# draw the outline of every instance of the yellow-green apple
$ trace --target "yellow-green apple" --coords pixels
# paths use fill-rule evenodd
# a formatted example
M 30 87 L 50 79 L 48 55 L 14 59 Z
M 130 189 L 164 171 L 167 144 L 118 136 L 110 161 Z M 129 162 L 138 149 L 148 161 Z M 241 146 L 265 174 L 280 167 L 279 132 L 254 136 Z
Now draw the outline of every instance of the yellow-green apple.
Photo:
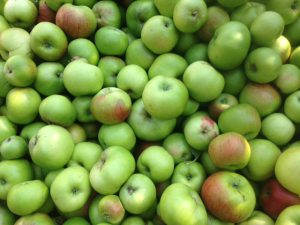
M 38 11 L 37 22 L 50 22 L 55 23 L 55 11 L 54 11 L 47 5 L 46 0 L 40 0 L 38 4 Z
M 104 195 L 100 200 L 98 204 L 98 209 L 100 217 L 102 217 L 103 218 L 105 222 L 113 224 L 118 224 L 124 219 L 126 211 L 125 212 L 124 206 L 121 201 L 119 196 L 117 195 Z
M 281 212 L 282 211 L 286 208 L 293 205 L 300 204 L 300 197 L 284 188 L 275 178 L 272 178 L 263 183 L 259 194 L 259 201 L 262 208 L 264 212 L 265 212 L 274 219 L 276 219 Z
M 24 88 L 14 88 L 9 91 L 6 98 L 7 116 L 9 120 L 16 124 L 27 124 L 34 121 L 38 114 L 38 111 L 41 100 L 39 93 L 32 88 L 28 87 Z
M 244 168 L 248 163 L 250 159 L 251 153 L 250 145 L 245 137 L 238 133 L 234 132 L 228 132 L 221 134 L 216 137 L 209 143 L 208 150 L 209 155 L 212 161 L 216 167 L 227 170 L 235 170 Z
M 186 118 L 184 122 L 183 130 L 185 138 L 188 144 L 193 148 L 200 151 L 206 150 L 211 140 L 212 140 L 217 136 L 219 135 L 219 131 L 217 123 L 209 117 L 209 115 L 205 112 L 203 111 L 199 111 L 195 113 Z
M 10 211 L 17 215 L 21 216 L 28 215 L 38 210 L 45 202 L 49 194 L 49 192 L 48 188 L 45 183 L 39 180 L 31 180 L 29 181 L 25 181 L 14 185 L 9 191 L 7 197 L 7 205 Z
M 121 13 L 117 3 L 113 1 L 109 1 L 105 0 L 103 1 L 96 1 L 96 3 L 91 7 L 96 17 L 97 22 L 97 26 L 98 28 L 106 26 L 112 26 L 118 28 L 122 27 L 121 26 Z
M 17 133 L 17 127 L 14 123 L 9 120 L 7 116 L 0 116 L 0 144 L 7 138 L 13 135 L 16 135 Z
M 290 118 L 294 123 L 299 123 L 300 121 L 300 119 L 298 115 L 300 111 L 300 104 L 299 99 L 300 95 L 300 91 L 296 91 L 287 96 L 284 102 L 284 114 Z
M 18 218 L 14 225 L 25 225 L 34 223 L 36 225 L 56 225 L 56 224 L 53 219 L 49 215 L 44 213 L 37 212 L 35 213 Z
M 125 58 L 126 64 L 134 64 L 140 66 L 146 70 L 148 70 L 156 57 L 156 55 L 147 48 L 144 44 L 141 39 L 136 39 L 129 44 L 127 50 L 126 48 Z
M 214 164 L 207 151 L 203 151 L 205 152 L 202 152 L 200 156 L 200 160 L 199 160 L 200 162 L 203 166 L 207 174 L 210 175 L 216 172 L 222 170 L 218 168 L 214 165 Z
M 167 119 L 165 120 L 176 118 L 182 114 L 189 98 L 189 94 L 187 89 L 182 81 L 178 79 L 173 77 L 169 77 L 161 75 L 153 77 L 149 82 L 147 82 L 145 86 L 142 94 L 142 98 L 146 111 L 152 116 L 161 119 Z
M 24 138 L 26 140 L 27 144 L 31 138 L 32 137 L 36 134 L 39 129 L 46 125 L 47 124 L 43 122 L 38 120 L 39 121 L 34 122 L 24 125 L 20 131 L 20 136 Z
M 3 141 L 0 145 L 0 151 L 1 159 L 3 160 L 18 159 L 24 157 L 28 152 L 28 148 L 27 143 L 23 137 L 17 135 L 13 135 L 3 140 L 5 141 Z
M 246 0 L 217 0 L 218 3 L 222 6 L 226 8 L 233 9 L 231 8 L 235 8 L 246 3 L 248 1 Z
M 247 79 L 243 66 L 241 66 L 232 70 L 224 71 L 223 73 L 225 82 L 225 86 L 224 87 L 223 92 L 234 95 L 238 96 L 238 95 L 246 84 L 248 80 Z
M 267 139 L 280 146 L 287 144 L 294 136 L 295 132 L 296 129 L 294 124 L 291 119 L 290 119 L 283 113 L 279 112 L 275 112 L 271 114 L 270 114 L 263 119 L 262 121 L 261 132 Z M 285 132 L 282 132 L 283 128 Z
M 220 114 L 224 111 L 232 106 L 237 104 L 239 103 L 237 98 L 233 95 L 226 93 L 221 93 L 216 99 L 209 103 L 208 108 L 208 112 L 211 117 L 216 120 L 217 120 Z
M 55 204 L 58 209 L 62 212 L 71 212 L 79 209 L 84 206 L 88 199 L 91 193 L 91 186 L 89 180 L 89 173 L 85 168 L 81 167 L 69 167 L 64 169 L 56 176 L 51 185 L 50 190 L 51 197 Z
M 188 224 L 192 225 L 201 224 L 207 224 L 207 213 L 204 205 L 198 193 L 191 188 L 181 183 L 175 183 L 168 186 L 164 191 L 160 199 L 159 208 L 159 213 L 162 219 L 166 224 L 179 225 L 184 225 Z M 186 207 L 182 208 L 183 204 Z
M 72 5 L 73 1 L 74 0 L 45 0 L 46 3 L 48 7 L 52 9 L 52 10 L 56 12 L 61 6 L 67 3 L 71 3 Z
M 296 0 L 289 0 L 285 1 L 275 0 L 269 0 L 266 5 L 268 10 L 274 11 L 280 14 L 282 17 L 285 23 L 285 25 L 290 24 L 296 20 L 299 17 L 300 13 L 300 9 L 299 2 Z
M 121 69 L 117 75 L 116 79 L 116 83 L 117 87 L 125 91 L 129 94 L 132 99 L 137 99 L 141 97 L 145 86 L 149 80 L 147 72 L 141 67 L 137 65 L 131 64 L 133 65 L 127 65 Z
M 37 18 L 38 12 L 37 8 L 33 2 L 29 0 L 17 0 L 19 1 L 11 0 L 7 0 L 4 6 L 3 11 L 4 16 L 8 22 L 14 26 L 14 27 L 18 27 L 26 29 L 31 27 L 31 26 L 35 24 Z
M 285 64 L 281 66 L 278 77 L 274 80 L 274 84 L 279 90 L 283 95 L 291 94 L 296 91 L 300 88 L 300 70 L 296 65 L 290 64 Z
M 103 85 L 104 77 L 100 68 L 94 65 L 88 63 L 82 59 L 81 59 L 70 62 L 65 68 L 63 74 L 63 82 L 66 89 L 70 94 L 74 96 L 78 96 L 93 95 L 99 92 Z
M 256 137 L 259 133 L 261 129 L 261 119 L 259 114 L 256 109 L 252 106 L 248 104 L 242 104 L 238 104 L 233 106 L 229 108 L 221 113 L 218 119 L 218 126 L 219 128 L 223 133 L 230 132 L 230 131 L 239 133 L 244 136 L 247 140 L 250 140 Z M 233 124 L 232 121 L 236 121 Z
M 297 194 L 299 197 L 300 193 L 300 187 L 299 176 L 296 174 L 299 174 L 299 166 L 300 153 L 299 148 L 298 146 L 294 146 L 289 148 L 282 152 L 282 153 L 277 160 L 275 167 L 275 175 L 280 184 L 285 188 L 291 192 Z
M 300 57 L 300 46 L 298 46 L 294 48 L 293 49 L 289 59 L 289 63 L 290 63 L 297 66 L 299 69 L 300 67 L 299 59 Z
M 15 160 L 2 160 L 0 163 L 0 199 L 2 200 L 6 200 L 9 190 L 16 184 L 26 181 L 32 180 L 34 177 L 33 170 L 31 165 L 28 160 L 22 159 L 17 159 Z
M 173 17 L 173 13 L 176 3 L 180 0 L 154 0 L 154 3 L 159 12 L 160 15 L 166 16 L 171 18 Z
M 197 43 L 188 48 L 184 54 L 184 57 L 186 61 L 190 64 L 197 61 L 208 61 L 208 47 L 207 43 Z
M 230 21 L 225 23 L 218 27 L 208 45 L 208 56 L 210 61 L 216 68 L 224 70 L 228 70 L 233 69 L 241 65 L 247 56 L 250 48 L 251 40 L 251 35 L 249 30 L 246 25 L 240 22 L 236 21 Z M 229 53 L 232 57 L 227 57 Z
M 146 224 L 143 219 L 139 216 L 128 216 L 122 221 L 122 225 L 146 225 Z
M 99 193 L 104 195 L 117 193 L 121 187 L 133 173 L 135 169 L 135 160 L 133 156 L 128 149 L 120 146 L 111 146 L 106 149 L 102 152 L 100 157 L 91 169 L 89 177 L 90 177 L 90 182 L 94 190 Z
M 133 103 L 131 111 L 128 118 L 128 123 L 132 128 L 136 136 L 137 137 L 142 140 L 147 141 L 158 141 L 163 139 L 172 133 L 176 125 L 176 120 L 175 118 L 167 120 L 163 119 L 159 119 L 152 116 L 146 111 L 144 104 L 142 98 L 138 99 Z
M 156 57 L 149 69 L 148 74 L 150 79 L 154 78 L 156 76 L 160 75 L 178 78 L 183 74 L 188 65 L 187 61 L 180 55 L 179 54 L 171 53 L 166 53 L 160 55 Z
M 5 30 L 1 32 L 0 37 L 0 51 L 1 57 L 5 60 L 6 60 L 12 56 L 19 54 L 21 55 L 25 55 L 29 57 L 32 57 L 32 51 L 30 45 L 30 35 L 26 30 L 19 28 L 15 27 L 11 27 L 11 28 Z
M 116 124 L 110 125 L 102 125 L 99 130 L 98 135 L 98 140 L 103 149 L 104 149 L 111 146 L 121 146 L 131 151 L 135 146 L 136 142 L 136 137 L 133 130 L 127 122 L 121 122 Z
M 126 211 L 132 214 L 141 214 L 145 212 L 150 209 L 155 202 L 156 198 L 156 189 L 154 184 L 152 180 L 147 176 L 139 173 L 134 173 L 136 174 L 131 175 L 126 182 L 121 188 L 119 193 L 120 199 Z
M 246 220 L 242 222 L 237 224 L 238 225 L 274 225 L 274 222 L 272 218 L 267 215 L 267 214 L 262 211 L 256 210 L 254 210 L 250 217 Z
M 167 180 L 172 176 L 174 169 L 174 161 L 172 156 L 161 146 L 153 146 L 147 147 L 139 156 L 137 160 L 137 171 L 149 177 L 153 182 L 158 183 L 163 182 Z
M 290 41 L 284 35 L 280 35 L 270 47 L 277 51 L 280 55 L 283 63 L 286 63 L 288 60 L 291 54 L 292 48 Z
M 263 181 L 273 176 L 276 162 L 281 153 L 279 147 L 270 141 L 266 139 L 254 139 L 250 141 L 249 141 L 251 152 L 250 160 L 249 161 L 246 167 L 242 169 L 242 174 L 243 174 L 249 179 L 255 181 Z M 266 163 L 259 163 L 263 161 Z
M 63 79 L 63 75 L 64 67 L 61 63 L 57 62 L 42 62 L 44 63 L 40 63 L 37 67 L 37 74 L 33 86 L 34 84 L 34 89 L 38 91 L 41 95 L 48 96 L 62 93 L 65 88 L 64 89 Z
M 1 204 L 0 207 L 0 224 L 3 225 L 14 225 L 16 220 L 16 217 L 5 205 Z
M 40 22 L 34 26 L 30 33 L 30 46 L 35 55 L 39 56 L 41 58 L 46 61 L 56 61 L 62 58 L 65 53 L 67 49 L 68 43 L 67 37 L 61 28 L 54 24 L 50 22 Z
M 299 220 L 299 216 L 300 204 L 298 204 L 296 205 L 290 206 L 284 209 L 279 215 L 275 223 L 275 225 L 283 225 L 294 224 L 298 224 L 300 222 Z
M 256 108 L 257 111 L 260 115 L 262 117 L 266 116 L 278 110 L 281 105 L 282 102 L 280 93 L 275 88 L 273 85 L 269 84 L 263 84 L 253 83 L 248 82 L 241 91 L 239 95 L 239 103 L 244 103 L 249 104 Z
M 74 122 L 76 123 L 74 123 L 68 127 L 67 128 L 67 129 L 71 135 L 73 140 L 74 144 L 77 144 L 83 142 L 87 140 L 87 137 L 85 129 L 83 128 L 81 124 Z
M 79 122 L 84 123 L 94 122 L 95 120 L 90 110 L 90 106 L 92 98 L 92 96 L 78 96 L 73 99 L 72 104 L 74 105 L 76 112 L 76 118 Z
M 97 22 L 96 17 L 92 9 L 86 6 L 80 5 L 80 6 L 69 4 L 71 3 L 66 3 L 59 8 L 56 14 L 55 22 L 57 26 L 58 26 L 69 36 L 74 39 L 81 38 L 86 38 L 90 36 L 93 34 L 97 27 Z M 71 17 L 72 19 L 69 18 Z
M 10 85 L 5 76 L 4 69 L 5 62 L 0 62 L 0 97 L 5 98 L 7 94 L 7 93 L 14 87 Z M 4 103 L 4 100 L 3 101 Z
M 219 171 L 209 176 L 204 182 L 201 189 L 201 197 L 207 210 L 213 215 L 217 218 L 226 222 L 238 223 L 249 218 L 253 211 L 255 207 L 256 203 L 256 197 L 253 188 L 247 179 L 243 176 L 239 174 L 234 172 L 224 171 Z
M 128 115 L 129 116 L 132 104 L 130 96 L 126 92 L 121 89 L 113 87 L 108 87 L 100 90 L 92 99 L 90 107 L 92 114 L 96 120 L 104 124 L 114 124 L 119 123 L 127 119 Z
M 5 30 L 10 28 L 10 26 L 8 22 L 2 14 L 0 17 L 0 33 L 1 33 Z
M 156 15 L 147 20 L 144 25 L 141 31 L 141 38 L 146 47 L 156 54 L 161 54 L 169 52 L 176 46 L 179 36 L 179 34 L 176 28 L 172 19 L 168 17 L 161 15 Z
M 29 146 L 29 151 L 32 161 L 36 164 L 42 168 L 46 169 L 53 170 L 61 168 L 67 164 L 71 157 L 74 149 L 74 143 L 71 134 L 64 128 L 60 126 L 56 125 L 46 125 L 38 130 L 35 136 L 30 139 Z
M 190 97 L 188 100 L 184 110 L 182 114 L 182 116 L 189 116 L 193 114 L 198 111 L 198 110 L 200 106 L 199 102 L 198 102 L 192 98 Z
M 189 95 L 194 99 L 199 102 L 208 102 L 213 100 L 218 97 L 221 93 L 224 87 L 225 82 L 223 75 L 207 62 L 203 61 L 197 61 L 187 66 L 183 74 L 183 81 L 185 85 L 189 92 Z
M 133 1 L 129 6 L 126 11 L 126 23 L 128 28 L 136 38 L 141 36 L 141 31 L 144 24 L 148 19 L 156 15 L 158 15 L 158 12 L 155 6 L 153 1 L 149 0 L 144 0 L 142 1 Z
M 120 56 L 124 55 L 129 44 L 129 40 L 125 32 L 122 30 L 112 26 L 105 26 L 97 30 L 94 37 L 94 42 L 96 46 L 100 53 L 100 54 L 114 56 Z

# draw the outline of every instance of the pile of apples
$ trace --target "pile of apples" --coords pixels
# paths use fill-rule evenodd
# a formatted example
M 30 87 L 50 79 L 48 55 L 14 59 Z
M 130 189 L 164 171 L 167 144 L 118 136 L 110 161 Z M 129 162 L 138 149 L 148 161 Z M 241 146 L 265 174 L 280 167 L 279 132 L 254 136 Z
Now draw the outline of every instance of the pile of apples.
M 1 0 L 0 5 L 0 225 L 193 225 L 300 225 L 300 0 L 49 0 Z

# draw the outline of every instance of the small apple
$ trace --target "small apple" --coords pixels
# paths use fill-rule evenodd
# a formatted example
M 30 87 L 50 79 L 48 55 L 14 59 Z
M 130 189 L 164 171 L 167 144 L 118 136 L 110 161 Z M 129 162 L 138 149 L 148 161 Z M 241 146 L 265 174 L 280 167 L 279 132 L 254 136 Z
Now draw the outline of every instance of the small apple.
M 9 120 L 7 116 L 0 116 L 0 144 L 7 138 L 13 135 L 16 135 L 17 133 L 17 127 L 14 123 Z
M 15 135 L 14 135 L 5 139 L 0 145 L 0 152 L 1 158 L 2 160 L 17 159 L 24 157 L 28 152 L 28 148 L 27 143 L 23 137 Z
M 20 132 L 20 136 L 25 139 L 26 142 L 28 143 L 31 138 L 37 133 L 39 129 L 46 125 L 47 125 L 47 124 L 41 121 L 38 121 L 34 122 L 27 124 L 23 126 Z
M 67 3 L 73 3 L 73 0 L 45 0 L 46 3 L 48 7 L 52 9 L 52 10 L 56 12 L 61 6 Z
M 177 0 L 154 0 L 154 3 L 156 7 L 161 15 L 166 16 L 172 18 L 174 9 L 176 4 L 179 1 Z
M 5 102 L 4 98 L 5 98 L 7 94 L 7 93 L 14 87 L 10 85 L 5 76 L 4 69 L 5 62 L 0 62 L 0 97 L 3 98 L 3 103 Z M 0 105 L 2 105 L 1 103 Z
M 77 224 L 84 225 L 90 225 L 90 224 L 87 220 L 82 217 L 72 217 L 68 219 L 61 225 L 79 225 Z
M 246 76 L 242 65 L 232 70 L 225 71 L 223 72 L 225 83 L 224 87 L 223 92 L 234 95 L 238 96 L 241 91 L 246 84 L 248 80 Z
M 216 99 L 209 103 L 208 108 L 208 112 L 211 117 L 216 120 L 217 120 L 220 114 L 227 109 L 234 105 L 238 104 L 238 102 L 237 98 L 233 95 L 226 93 L 221 93 Z
M 116 2 L 112 1 L 96 1 L 96 3 L 91 7 L 96 17 L 97 22 L 97 26 L 98 28 L 106 26 L 112 26 L 118 28 L 122 27 L 121 26 L 121 13 L 119 8 Z
M 208 61 L 208 45 L 205 43 L 195 43 L 197 44 L 193 44 L 190 48 L 188 48 L 184 54 L 184 57 L 188 64 L 192 64 L 193 62 L 200 61 Z
M 233 9 L 231 8 L 235 8 L 246 3 L 248 1 L 246 0 L 217 0 L 218 3 L 222 6 L 226 8 Z
M 300 40 L 300 34 L 298 29 L 300 21 L 300 17 L 297 17 L 293 22 L 285 26 L 284 32 L 283 34 L 290 42 L 292 46 L 297 46 Z
M 288 38 L 287 39 L 284 35 L 280 35 L 271 46 L 271 48 L 272 48 L 280 54 L 281 58 L 283 63 L 286 63 L 288 60 L 291 54 L 292 48 L 291 44 Z
M 30 224 L 34 223 L 36 225 L 56 225 L 56 224 L 53 219 L 49 215 L 44 213 L 37 212 L 32 214 L 20 217 L 15 223 L 14 225 L 19 225 Z
M 100 200 L 98 204 L 98 208 L 99 214 L 104 220 L 105 222 L 114 224 L 118 224 L 124 219 L 125 215 L 125 210 L 123 205 L 119 196 L 115 195 L 104 195 Z
M 41 0 L 43 1 L 39 1 L 38 7 L 38 11 L 37 22 L 50 22 L 55 23 L 55 15 L 56 13 L 50 8 L 48 6 L 46 2 L 46 0 Z

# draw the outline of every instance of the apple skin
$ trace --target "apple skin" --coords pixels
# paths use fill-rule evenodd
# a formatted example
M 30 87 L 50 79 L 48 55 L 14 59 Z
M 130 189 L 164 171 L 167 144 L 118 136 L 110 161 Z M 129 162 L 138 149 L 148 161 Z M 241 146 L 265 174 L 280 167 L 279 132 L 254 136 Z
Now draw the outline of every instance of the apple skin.
M 0 17 L 0 33 L 1 33 L 5 30 L 9 28 L 10 28 L 8 21 L 7 21 L 3 15 L 3 13 Z
M 104 217 L 105 222 L 114 224 L 118 224 L 123 220 L 125 216 L 125 212 L 126 212 L 122 203 L 119 196 L 117 195 L 104 195 L 100 200 L 98 204 L 98 208 L 99 214 L 103 219 Z
M 56 225 L 56 224 L 52 218 L 48 215 L 44 213 L 37 212 L 32 214 L 20 217 L 15 223 L 14 225 L 25 225 L 34 223 L 36 225 Z
M 239 103 L 237 98 L 233 95 L 226 93 L 221 93 L 216 99 L 209 103 L 208 108 L 208 112 L 211 117 L 215 120 L 217 120 L 220 114 L 224 111 L 232 106 L 237 104 Z
M 290 118 L 296 124 L 300 122 L 300 120 L 298 117 L 298 113 L 300 109 L 300 107 L 298 99 L 300 95 L 300 91 L 296 91 L 291 94 L 287 96 L 284 102 L 284 114 Z
M 72 104 L 74 105 L 76 112 L 76 119 L 80 122 L 86 125 L 88 123 L 94 122 L 95 120 L 90 110 L 90 105 L 92 97 L 93 96 L 78 96 L 73 99 Z
M 274 11 L 280 14 L 282 17 L 284 21 L 285 25 L 291 24 L 292 23 L 299 17 L 300 12 L 300 8 L 297 1 L 292 0 L 288 0 L 283 2 L 278 0 L 269 0 L 266 5 L 268 10 Z
M 168 186 L 164 191 L 161 197 L 159 207 L 159 213 L 162 219 L 166 224 L 179 225 L 184 225 L 188 224 L 192 225 L 201 224 L 207 224 L 207 213 L 204 205 L 198 193 L 189 187 L 184 184 L 179 183 L 175 183 Z M 181 205 L 185 205 L 184 209 Z
M 263 212 L 258 210 L 254 210 L 251 216 L 246 220 L 240 223 L 237 224 L 239 225 L 274 225 L 274 221 L 268 215 Z
M 24 157 L 28 152 L 28 148 L 27 143 L 23 137 L 15 135 L 14 135 L 5 139 L 0 145 L 0 151 L 1 159 L 3 160 L 16 159 Z
M 55 17 L 56 13 L 50 8 L 48 6 L 46 3 L 46 0 L 40 0 L 38 6 L 38 11 L 37 22 L 50 22 L 55 23 Z
M 154 0 L 154 3 L 159 12 L 160 15 L 166 16 L 171 18 L 173 17 L 173 13 L 175 6 L 179 0 Z
M 6 206 L 1 204 L 0 207 L 0 224 L 3 225 L 14 225 L 16 220 L 16 219 L 15 215 L 11 212 L 10 211 Z
M 16 135 L 17 133 L 17 127 L 14 123 L 9 120 L 7 116 L 0 116 L 0 144 L 7 138 L 12 135 Z
M 5 76 L 4 69 L 5 62 L 0 62 L 0 97 L 3 98 L 3 102 L 4 104 L 4 99 L 9 91 L 10 90 L 14 87 L 10 85 Z
M 279 75 L 278 76 L 274 82 L 274 84 L 279 90 L 283 95 L 291 94 L 296 91 L 300 88 L 300 71 L 298 67 L 296 65 L 290 64 L 287 63 L 287 64 L 282 65 L 282 66 L 279 71 Z
M 300 25 L 300 18 L 298 17 L 295 21 L 290 24 L 286 25 L 284 31 L 283 35 L 289 40 L 292 46 L 297 46 L 299 44 L 300 40 L 300 34 L 298 28 Z
M 61 225 L 74 225 L 78 224 L 83 225 L 90 225 L 90 224 L 87 220 L 82 217 L 73 217 L 68 219 Z
M 253 189 L 249 182 L 246 178 L 239 174 L 234 172 L 225 171 L 221 171 L 213 174 L 208 177 L 204 182 L 202 186 L 201 193 L 201 197 L 207 210 L 213 215 L 222 220 L 227 222 L 238 223 L 248 218 L 252 213 L 255 207 L 256 201 L 256 197 Z
M 275 178 L 272 178 L 263 183 L 263 184 L 259 194 L 259 200 L 260 204 L 265 212 L 274 219 L 276 219 L 281 212 L 282 211 L 286 208 L 293 205 L 300 204 L 300 197 L 284 188 Z
M 35 121 L 37 122 L 33 122 L 24 126 L 23 127 L 20 132 L 20 136 L 25 139 L 27 143 L 28 143 L 31 138 L 36 134 L 39 129 L 46 125 L 47 125 L 47 124 L 41 121 Z
M 280 225 L 295 224 L 299 223 L 299 216 L 300 204 L 296 205 L 290 206 L 284 209 L 279 215 L 275 223 L 275 225 Z
M 90 172 L 90 181 L 93 188 L 96 192 L 104 195 L 117 193 L 121 187 L 126 181 L 133 173 L 135 169 L 135 160 L 133 156 L 130 151 L 122 147 L 118 146 L 111 146 L 106 149 L 102 152 L 100 157 L 96 163 L 95 163 Z
M 185 60 L 190 64 L 197 61 L 208 61 L 208 45 L 205 43 L 196 43 L 192 45 L 188 48 L 184 53 L 183 52 Z
M 112 26 L 118 28 L 122 27 L 121 26 L 121 13 L 119 8 L 116 2 L 112 1 L 96 1 L 96 3 L 91 7 L 96 17 L 97 21 L 97 26 L 98 28 L 106 26 Z
M 248 163 L 250 159 L 251 155 L 251 151 L 250 146 L 246 138 L 238 133 L 234 132 L 225 132 L 227 133 L 221 134 L 216 137 L 209 143 L 208 150 L 209 155 L 214 165 L 220 168 L 228 170 L 235 170 L 244 168 Z
M 95 15 L 92 10 L 92 9 L 86 6 L 78 6 L 67 3 L 68 4 L 65 4 L 59 8 L 56 14 L 55 23 L 68 35 L 72 38 L 74 39 L 79 38 L 86 38 L 90 36 L 96 29 L 97 25 L 97 21 Z M 72 16 L 72 20 L 68 19 Z
M 225 82 L 225 86 L 224 87 L 223 92 L 226 93 L 238 96 L 241 91 L 248 81 L 244 71 L 243 66 L 240 66 L 232 70 L 224 71 L 223 73 Z

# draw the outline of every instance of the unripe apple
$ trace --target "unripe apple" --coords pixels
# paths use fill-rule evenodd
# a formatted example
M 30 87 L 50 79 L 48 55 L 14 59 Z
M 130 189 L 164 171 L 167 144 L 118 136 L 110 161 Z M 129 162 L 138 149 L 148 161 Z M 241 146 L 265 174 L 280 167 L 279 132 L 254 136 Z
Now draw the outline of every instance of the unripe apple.
M 122 27 L 121 26 L 121 13 L 119 8 L 116 2 L 112 1 L 96 1 L 96 2 L 92 7 L 92 9 L 96 17 L 97 21 L 97 26 L 98 28 L 106 26 L 112 26 L 118 28 Z
M 275 86 L 279 89 L 282 94 L 287 95 L 285 94 L 290 94 L 296 91 L 300 88 L 300 70 L 296 65 L 290 64 L 285 64 L 283 65 L 282 65 L 279 71 L 279 75 L 278 76 L 274 82 Z

